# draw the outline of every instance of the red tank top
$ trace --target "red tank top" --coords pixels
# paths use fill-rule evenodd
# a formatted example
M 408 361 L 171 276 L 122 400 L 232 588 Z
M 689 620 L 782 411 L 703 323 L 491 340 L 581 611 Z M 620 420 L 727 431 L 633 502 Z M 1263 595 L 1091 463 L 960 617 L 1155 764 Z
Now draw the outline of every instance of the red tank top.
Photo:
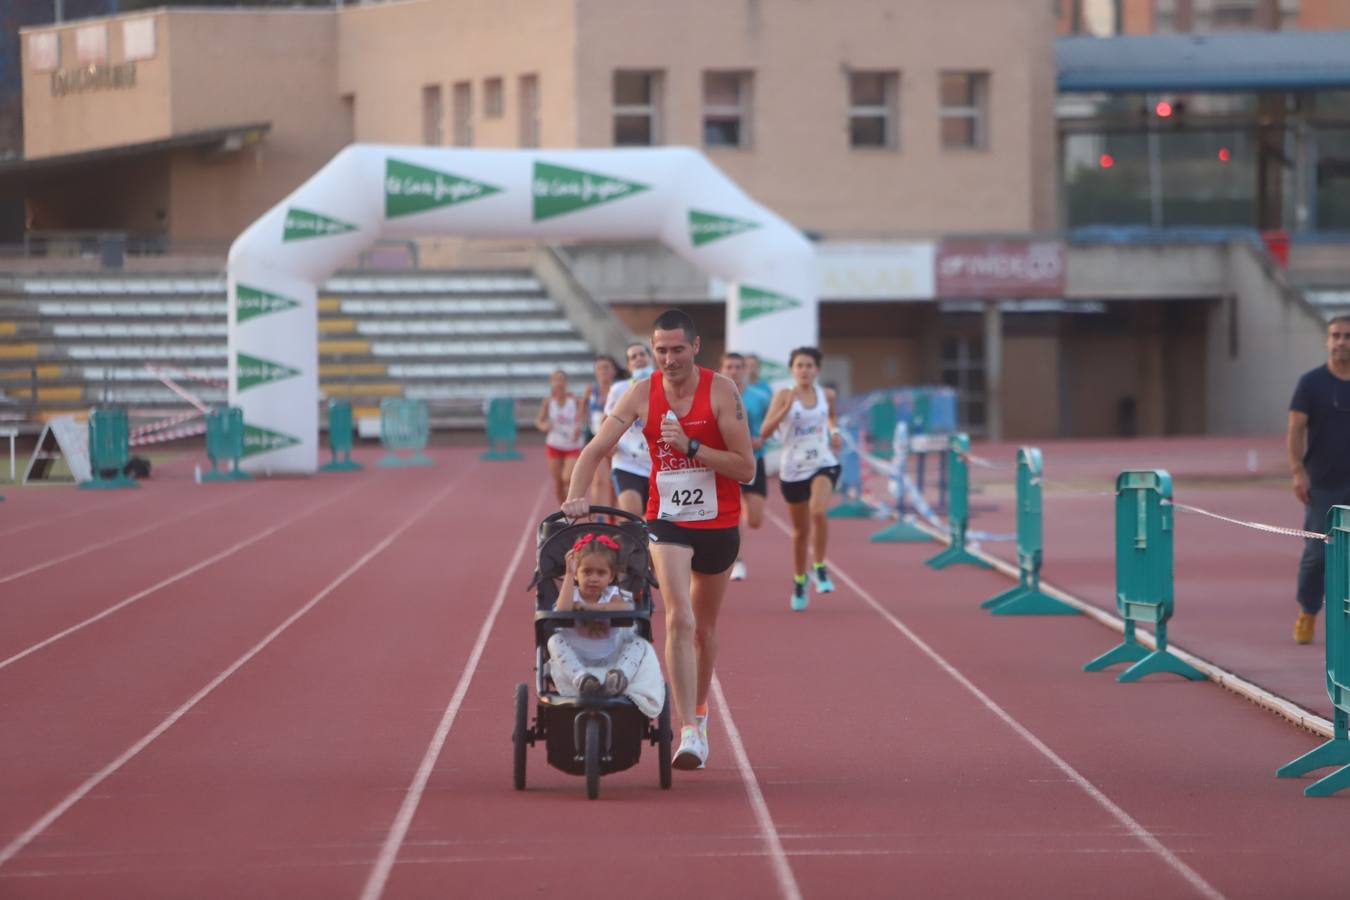
M 648 520 L 664 519 L 688 528 L 725 528 L 739 525 L 741 491 L 737 481 L 711 471 L 697 459 L 691 460 L 660 439 L 661 423 L 670 408 L 663 386 L 663 373 L 658 370 L 651 376 L 648 409 L 643 428 L 652 460 L 646 516 Z M 726 445 L 715 418 L 711 398 L 714 372 L 698 366 L 698 384 L 689 413 L 678 420 L 689 437 L 712 449 L 725 450 Z M 682 506 L 697 515 L 700 508 L 711 512 L 708 497 L 701 493 L 700 481 L 705 481 L 712 475 L 715 487 L 716 513 L 705 518 L 671 518 L 679 514 Z M 662 484 L 661 472 L 669 473 L 666 486 Z M 668 509 L 662 515 L 663 490 Z

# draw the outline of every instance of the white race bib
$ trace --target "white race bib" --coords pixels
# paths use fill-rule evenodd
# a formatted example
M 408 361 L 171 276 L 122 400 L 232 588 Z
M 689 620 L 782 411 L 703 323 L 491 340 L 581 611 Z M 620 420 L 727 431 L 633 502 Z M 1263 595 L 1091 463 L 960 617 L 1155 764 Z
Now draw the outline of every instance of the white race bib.
M 664 470 L 657 473 L 657 489 L 660 501 L 658 519 L 665 521 L 706 521 L 717 518 L 718 512 L 715 473 L 710 469 L 701 467 L 681 470 Z
M 808 439 L 801 440 L 792 444 L 788 451 L 781 476 L 782 480 L 793 482 L 804 480 L 812 475 L 819 469 L 825 466 L 826 446 L 823 436 L 813 435 Z

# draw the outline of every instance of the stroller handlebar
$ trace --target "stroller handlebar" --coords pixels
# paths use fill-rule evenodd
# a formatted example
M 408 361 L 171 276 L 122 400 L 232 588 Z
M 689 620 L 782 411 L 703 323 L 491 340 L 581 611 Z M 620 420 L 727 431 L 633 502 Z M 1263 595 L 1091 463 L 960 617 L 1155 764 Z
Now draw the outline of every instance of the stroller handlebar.
M 598 505 L 591 505 L 588 515 L 593 516 L 597 514 L 615 516 L 639 524 L 645 524 L 645 519 L 641 516 L 613 507 Z M 568 519 L 560 510 L 545 516 L 543 523 L 548 523 L 567 520 Z M 568 520 L 569 521 L 580 521 L 578 520 Z

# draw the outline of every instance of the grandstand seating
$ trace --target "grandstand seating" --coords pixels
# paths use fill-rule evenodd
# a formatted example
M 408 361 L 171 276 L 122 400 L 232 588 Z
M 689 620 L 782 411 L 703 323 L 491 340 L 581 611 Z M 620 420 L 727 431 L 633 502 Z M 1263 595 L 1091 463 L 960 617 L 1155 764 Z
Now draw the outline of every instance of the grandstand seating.
M 320 394 L 351 401 L 358 418 L 378 415 L 379 400 L 394 395 L 429 401 L 435 426 L 481 424 L 485 399 L 506 396 L 518 399 L 518 418 L 532 419 L 537 401 L 547 393 L 549 372 L 561 367 L 579 383 L 590 374 L 592 350 L 529 269 L 483 271 L 357 273 L 335 276 L 318 292 Z M 16 275 L 0 283 L 0 413 L 34 423 L 51 414 L 84 410 L 102 401 L 167 412 L 185 408 L 185 400 L 157 377 L 151 365 L 207 404 L 223 403 L 226 397 L 226 285 L 222 276 L 75 276 Z

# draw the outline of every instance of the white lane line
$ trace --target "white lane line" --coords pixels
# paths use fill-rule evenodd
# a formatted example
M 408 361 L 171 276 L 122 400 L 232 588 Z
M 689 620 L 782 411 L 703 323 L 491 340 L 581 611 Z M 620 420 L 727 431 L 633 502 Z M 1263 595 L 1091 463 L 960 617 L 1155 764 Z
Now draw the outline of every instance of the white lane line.
M 236 491 L 231 495 L 208 505 L 187 511 L 171 518 L 157 521 L 134 531 L 126 532 L 104 541 L 86 546 L 67 554 L 46 561 L 8 575 L 0 576 L 0 584 L 4 584 L 42 570 L 164 527 L 250 496 L 252 491 Z
M 718 677 L 714 674 L 711 685 L 713 695 L 721 722 L 733 751 L 742 780 L 770 858 L 781 896 L 787 900 L 801 900 L 801 894 L 780 839 L 778 831 L 770 813 L 724 695 Z
M 1007 712 L 886 608 L 834 562 L 829 567 L 870 606 L 944 671 L 1093 799 L 1131 834 L 1195 889 L 1201 896 L 1214 900 L 1224 900 L 1224 895 L 1159 841 L 1156 837 L 1109 798 L 1098 788 Z M 781 518 L 772 512 L 767 515 L 782 532 L 791 535 L 791 530 Z
M 309 507 L 305 510 L 208 558 L 116 603 L 112 606 L 35 644 L 7 658 L 0 661 L 1 670 L 42 649 L 102 619 L 107 617 L 157 591 L 208 567 L 263 539 L 305 517 L 350 495 L 365 485 L 357 485 L 341 493 Z
M 84 508 L 75 509 L 48 518 L 29 522 L 0 532 L 0 537 L 5 537 L 73 517 L 103 511 L 110 508 L 129 504 L 119 503 L 117 499 L 112 499 L 107 502 Z M 118 499 L 128 499 L 124 497 Z
M 341 584 L 367 564 L 438 503 L 464 479 L 460 474 L 392 532 L 362 556 L 266 636 L 219 674 L 181 706 L 109 764 L 88 779 L 0 851 L 0 866 L 4 865 L 69 809 L 122 767 L 172 726 L 232 675 L 256 656 L 298 620 L 312 609 Z
M 537 513 L 548 485 L 538 493 L 527 518 L 525 528 L 462 672 L 458 683 L 415 774 L 361 894 L 361 900 L 377 900 L 382 894 L 412 822 L 436 761 L 441 753 L 476 670 L 508 589 L 538 523 Z

